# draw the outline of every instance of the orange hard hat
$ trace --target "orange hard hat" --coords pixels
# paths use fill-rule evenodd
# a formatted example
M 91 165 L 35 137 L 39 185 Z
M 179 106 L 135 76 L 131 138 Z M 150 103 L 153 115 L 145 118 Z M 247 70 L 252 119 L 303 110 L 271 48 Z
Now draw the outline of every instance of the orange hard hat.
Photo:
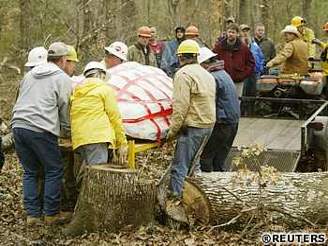
M 185 33 L 185 35 L 194 36 L 199 36 L 199 31 L 197 27 L 193 25 L 191 25 L 187 27 Z
M 144 26 L 140 27 L 137 31 L 137 35 L 142 37 L 146 37 L 150 38 L 151 36 L 151 29 L 147 26 Z
M 328 32 L 328 22 L 326 22 L 323 26 L 323 30 L 327 32 Z

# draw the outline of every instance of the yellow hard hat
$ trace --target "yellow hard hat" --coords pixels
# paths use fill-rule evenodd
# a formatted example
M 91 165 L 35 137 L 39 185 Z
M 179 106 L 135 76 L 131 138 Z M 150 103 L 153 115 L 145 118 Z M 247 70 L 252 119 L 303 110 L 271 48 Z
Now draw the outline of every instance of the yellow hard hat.
M 303 18 L 299 16 L 294 16 L 296 17 L 293 17 L 291 21 L 291 25 L 292 25 L 296 27 L 297 27 L 301 26 L 305 24 L 305 22 L 304 18 Z
M 182 41 L 177 50 L 177 54 L 196 54 L 198 55 L 200 51 L 200 48 L 197 42 L 193 40 L 189 39 Z
M 66 57 L 66 60 L 70 61 L 79 62 L 78 58 L 77 57 L 77 53 L 74 47 L 69 45 L 68 46 L 69 51 Z

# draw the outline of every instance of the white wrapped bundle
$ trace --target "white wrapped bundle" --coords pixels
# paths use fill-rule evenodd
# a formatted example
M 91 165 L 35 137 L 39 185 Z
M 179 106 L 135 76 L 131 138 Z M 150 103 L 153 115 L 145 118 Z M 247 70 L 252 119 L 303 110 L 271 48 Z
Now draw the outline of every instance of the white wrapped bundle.
M 164 137 L 170 123 L 169 118 L 172 112 L 172 94 L 173 88 L 172 79 L 165 74 L 161 69 L 155 67 L 142 65 L 135 62 L 126 62 L 109 70 L 110 76 L 109 84 L 117 93 L 117 99 L 119 108 L 122 116 L 125 129 L 127 135 L 133 138 L 149 140 L 158 140 Z M 73 78 L 75 85 L 83 81 L 83 77 L 80 76 Z

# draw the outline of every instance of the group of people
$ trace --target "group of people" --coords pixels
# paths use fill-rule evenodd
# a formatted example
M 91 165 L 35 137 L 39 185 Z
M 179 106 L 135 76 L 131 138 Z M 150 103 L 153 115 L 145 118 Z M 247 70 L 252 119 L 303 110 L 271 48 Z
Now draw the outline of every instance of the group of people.
M 106 83 L 109 77 L 106 65 L 112 67 L 126 60 L 127 49 L 118 49 L 118 47 L 125 47 L 123 43 L 116 42 L 105 48 L 106 56 L 102 62 L 92 61 L 86 65 L 83 72 L 84 78 L 83 83 L 74 88 L 72 79 L 78 59 L 74 48 L 61 42 L 55 42 L 49 46 L 48 50 L 42 47 L 37 47 L 31 50 L 26 64 L 27 72 L 20 83 L 17 99 L 13 109 L 11 125 L 13 134 L 16 152 L 24 170 L 23 184 L 24 198 L 28 224 L 40 224 L 44 218 L 44 223 L 51 225 L 67 221 L 72 214 L 68 212 L 61 212 L 61 201 L 62 187 L 74 177 L 66 177 L 63 181 L 64 171 L 72 169 L 71 163 L 65 159 L 65 153 L 61 153 L 58 143 L 59 137 L 71 139 L 73 149 L 78 155 L 84 165 L 88 165 L 108 163 L 109 158 L 114 158 L 114 161 L 123 164 L 127 154 L 127 142 L 120 113 L 118 108 L 114 91 Z M 43 188 L 39 188 L 40 184 Z
M 121 164 L 125 161 L 127 154 L 127 142 L 114 91 L 105 83 L 109 78 L 108 69 L 128 61 L 135 61 L 145 65 L 155 66 L 160 68 L 173 78 L 173 97 L 171 123 L 165 142 L 177 141 L 171 169 L 170 194 L 174 199 L 182 198 L 184 178 L 194 172 L 229 171 L 225 162 L 237 132 L 240 115 L 240 103 L 238 97 L 244 95 L 251 95 L 256 92 L 255 81 L 266 69 L 283 63 L 283 72 L 305 74 L 308 68 L 308 58 L 313 55 L 313 43 L 318 43 L 325 52 L 324 59 L 327 64 L 327 45 L 314 38 L 301 17 L 294 17 L 290 26 L 286 26 L 282 32 L 287 42 L 283 49 L 276 55 L 275 45 L 265 34 L 264 24 L 256 24 L 253 38 L 248 25 L 237 25 L 233 18 L 229 18 L 226 30 L 219 37 L 212 50 L 201 40 L 198 28 L 193 25 L 186 28 L 178 26 L 175 30 L 175 39 L 163 43 L 156 38 L 156 28 L 143 26 L 137 30 L 137 42 L 129 47 L 122 42 L 117 41 L 104 48 L 105 56 L 102 61 L 92 61 L 85 66 L 83 73 L 85 80 L 73 89 L 71 77 L 74 73 L 78 58 L 75 48 L 58 41 L 52 44 L 47 48 L 37 47 L 30 51 L 26 65 L 27 72 L 21 81 L 11 123 L 17 155 L 24 169 L 23 187 L 24 191 L 24 203 L 27 214 L 27 223 L 31 225 L 41 223 L 44 215 L 44 222 L 48 224 L 57 224 L 67 220 L 67 216 L 61 212 L 61 197 L 65 165 L 58 144 L 58 137 L 71 139 L 73 149 L 80 157 L 84 165 L 106 164 L 110 159 Z M 44 188 L 41 194 L 38 188 L 40 177 L 44 182 Z M 323 29 L 328 33 L 328 23 Z M 199 161 L 194 159 L 200 155 Z

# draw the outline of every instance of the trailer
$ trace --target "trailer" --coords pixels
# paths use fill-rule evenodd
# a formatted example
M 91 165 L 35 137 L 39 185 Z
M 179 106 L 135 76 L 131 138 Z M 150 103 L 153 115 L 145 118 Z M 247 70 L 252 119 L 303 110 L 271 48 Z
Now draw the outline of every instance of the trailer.
M 302 171 L 302 169 L 308 171 L 318 171 L 316 166 L 311 167 L 307 166 L 308 160 L 318 157 L 324 157 L 323 163 L 320 167 L 321 170 L 328 170 L 327 165 L 327 137 L 328 107 L 327 109 L 328 102 L 323 100 L 296 99 L 284 98 L 243 97 L 241 101 L 246 101 L 256 106 L 269 103 L 276 110 L 267 115 L 263 114 L 256 109 L 253 115 L 246 117 L 241 117 L 238 131 L 231 150 L 227 159 L 227 164 L 229 164 L 232 171 L 237 168 L 233 163 L 234 158 L 240 156 L 242 149 L 255 143 L 265 147 L 267 150 L 258 157 L 261 164 L 275 167 L 278 171 L 287 172 Z M 252 171 L 258 168 L 251 160 L 246 160 L 248 166 Z M 307 167 L 301 167 L 302 165 Z

